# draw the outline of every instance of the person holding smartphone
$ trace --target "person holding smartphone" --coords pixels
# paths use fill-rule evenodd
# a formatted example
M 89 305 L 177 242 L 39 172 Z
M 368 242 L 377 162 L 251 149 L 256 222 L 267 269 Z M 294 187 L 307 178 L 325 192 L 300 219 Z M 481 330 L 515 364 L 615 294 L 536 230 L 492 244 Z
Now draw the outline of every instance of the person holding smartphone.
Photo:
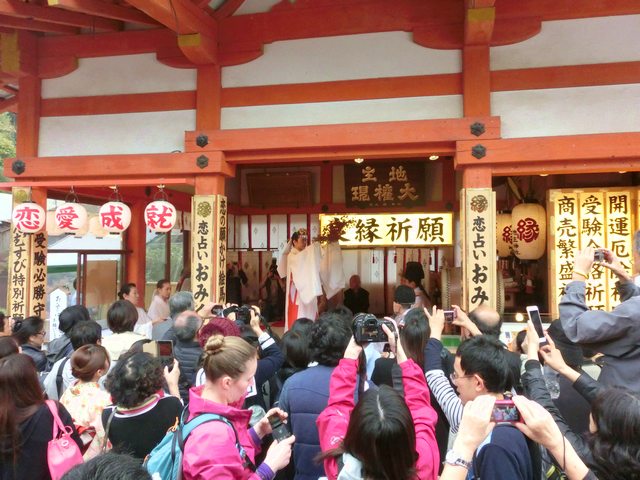
M 620 278 L 617 286 L 622 302 L 610 312 L 599 310 L 590 310 L 586 303 L 585 294 L 596 252 L 594 248 L 588 247 L 578 252 L 575 257 L 572 280 L 565 288 L 565 292 L 559 304 L 560 321 L 566 336 L 573 342 L 584 345 L 604 355 L 604 363 L 599 379 L 604 386 L 623 386 L 636 393 L 640 393 L 640 378 L 637 374 L 640 364 L 640 322 L 640 298 L 631 282 L 631 276 L 626 272 L 619 259 L 609 250 L 601 249 L 604 259 L 600 264 L 614 272 Z

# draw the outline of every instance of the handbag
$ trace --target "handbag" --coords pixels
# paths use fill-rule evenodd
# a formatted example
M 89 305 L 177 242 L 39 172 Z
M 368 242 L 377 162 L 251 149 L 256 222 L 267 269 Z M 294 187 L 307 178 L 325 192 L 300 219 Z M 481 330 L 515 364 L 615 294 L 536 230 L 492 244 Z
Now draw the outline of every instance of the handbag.
M 52 480 L 60 480 L 64 474 L 71 470 L 74 466 L 83 462 L 83 457 L 79 447 L 72 437 L 73 430 L 72 426 L 64 425 L 59 416 L 57 406 L 54 401 L 47 400 L 46 404 L 50 411 L 53 417 L 53 431 L 52 440 L 48 441 L 47 452 L 47 460 L 49 470 Z

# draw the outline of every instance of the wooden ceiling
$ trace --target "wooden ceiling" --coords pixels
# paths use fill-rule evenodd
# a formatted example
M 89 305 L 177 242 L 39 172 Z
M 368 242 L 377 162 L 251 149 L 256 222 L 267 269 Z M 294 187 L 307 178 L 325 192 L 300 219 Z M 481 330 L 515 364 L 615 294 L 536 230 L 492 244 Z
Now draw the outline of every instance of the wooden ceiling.
M 398 30 L 411 32 L 415 42 L 426 47 L 450 49 L 476 44 L 502 45 L 518 42 L 539 33 L 541 21 L 640 13 L 640 1 L 636 0 L 387 0 L 282 0 L 264 12 L 247 15 L 234 15 L 246 0 L 30 0 L 0 0 L 0 47 L 3 60 L 0 75 L 0 111 L 15 110 L 19 79 L 27 65 L 31 67 L 30 73 L 45 79 L 63 75 L 76 68 L 78 57 L 116 55 L 141 51 L 155 51 L 160 61 L 176 67 L 191 67 L 209 64 L 230 65 L 247 62 L 261 56 L 264 45 L 275 41 Z M 4 66 L 12 51 L 26 51 L 22 44 L 29 45 L 29 55 L 38 58 L 20 59 L 20 68 L 8 69 Z

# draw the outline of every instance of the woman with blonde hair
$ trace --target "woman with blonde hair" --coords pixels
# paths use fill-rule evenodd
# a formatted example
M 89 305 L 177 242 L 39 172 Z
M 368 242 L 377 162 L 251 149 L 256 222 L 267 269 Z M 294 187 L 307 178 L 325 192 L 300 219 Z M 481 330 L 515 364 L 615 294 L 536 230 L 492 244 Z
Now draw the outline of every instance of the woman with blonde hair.
M 191 389 L 188 417 L 189 421 L 201 414 L 212 413 L 220 415 L 221 421 L 209 421 L 195 428 L 186 440 L 183 459 L 183 476 L 184 480 L 214 478 L 219 479 L 272 480 L 277 472 L 289 463 L 292 445 L 296 437 L 291 436 L 281 442 L 275 441 L 268 450 L 264 462 L 257 467 L 253 463 L 260 450 L 261 439 L 272 432 L 267 416 L 275 414 L 282 420 L 286 419 L 286 413 L 279 409 L 272 409 L 253 427 L 249 428 L 250 410 L 240 409 L 248 390 L 255 387 L 254 377 L 257 366 L 257 351 L 248 343 L 239 337 L 226 337 L 215 335 L 208 339 L 204 347 L 203 367 L 206 377 L 205 384 Z
M 110 364 L 109 356 L 105 348 L 99 345 L 83 345 L 72 354 L 70 362 L 73 376 L 78 379 L 63 394 L 60 401 L 68 410 L 73 419 L 84 446 L 83 450 L 85 459 L 89 459 L 99 454 L 105 434 L 101 419 L 102 412 L 106 406 L 111 405 L 111 397 L 109 393 L 101 389 L 98 383 L 99 379 L 108 372 Z

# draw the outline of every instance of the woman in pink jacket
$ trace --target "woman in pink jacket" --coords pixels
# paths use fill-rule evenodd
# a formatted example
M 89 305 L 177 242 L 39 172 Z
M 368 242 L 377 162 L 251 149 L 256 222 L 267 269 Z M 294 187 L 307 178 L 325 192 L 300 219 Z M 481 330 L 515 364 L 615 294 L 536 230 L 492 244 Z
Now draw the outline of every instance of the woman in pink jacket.
M 277 471 L 289 464 L 294 436 L 280 442 L 275 441 L 267 452 L 264 462 L 256 468 L 253 462 L 260 449 L 261 439 L 272 431 L 267 416 L 276 413 L 284 420 L 287 414 L 279 409 L 273 409 L 251 429 L 248 424 L 252 411 L 241 409 L 247 390 L 252 384 L 257 366 L 257 351 L 240 337 L 226 337 L 216 335 L 209 338 L 205 346 L 203 367 L 206 375 L 206 384 L 190 389 L 189 420 L 202 413 L 215 413 L 224 417 L 232 424 L 234 428 L 221 421 L 210 421 L 195 428 L 187 439 L 183 459 L 183 480 L 199 479 L 234 480 L 273 480 Z M 236 445 L 236 440 L 241 445 L 244 456 Z
M 318 418 L 317 423 L 324 462 L 325 471 L 329 479 L 357 479 L 380 478 L 399 480 L 436 480 L 440 461 L 435 432 L 437 415 L 430 405 L 430 396 L 423 372 L 413 360 L 407 358 L 400 342 L 397 347 L 397 360 L 401 371 L 404 390 L 404 401 L 399 393 L 387 386 L 365 392 L 358 404 L 354 406 L 354 393 L 356 386 L 359 356 L 362 349 L 352 338 L 343 358 L 332 374 L 330 386 L 330 396 L 328 405 Z M 390 339 L 394 336 L 386 329 Z

